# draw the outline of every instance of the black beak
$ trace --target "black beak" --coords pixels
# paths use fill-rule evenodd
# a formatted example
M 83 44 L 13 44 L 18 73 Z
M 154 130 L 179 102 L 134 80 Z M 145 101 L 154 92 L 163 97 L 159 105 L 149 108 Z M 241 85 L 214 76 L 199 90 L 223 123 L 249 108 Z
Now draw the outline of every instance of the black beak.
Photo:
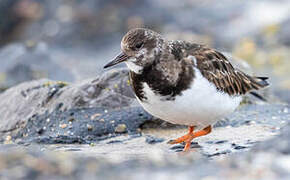
M 114 57 L 116 58 L 104 66 L 104 68 L 107 68 L 115 65 L 125 61 L 130 58 L 128 57 L 130 56 L 128 56 L 122 52 L 123 53 L 121 53 L 116 57 Z

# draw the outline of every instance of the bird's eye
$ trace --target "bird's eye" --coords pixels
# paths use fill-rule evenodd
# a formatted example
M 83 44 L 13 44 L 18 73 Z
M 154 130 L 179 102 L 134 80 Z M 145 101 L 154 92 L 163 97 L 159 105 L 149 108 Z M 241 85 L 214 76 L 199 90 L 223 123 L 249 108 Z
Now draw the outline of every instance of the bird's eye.
M 136 50 L 137 49 L 138 49 L 142 48 L 144 43 L 142 42 L 138 43 L 135 45 Z

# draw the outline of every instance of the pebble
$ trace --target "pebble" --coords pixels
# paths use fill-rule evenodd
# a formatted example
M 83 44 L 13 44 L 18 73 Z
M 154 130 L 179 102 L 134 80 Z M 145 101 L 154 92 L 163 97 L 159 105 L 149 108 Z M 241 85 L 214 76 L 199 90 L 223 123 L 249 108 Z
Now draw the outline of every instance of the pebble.
M 69 125 L 65 124 L 60 124 L 59 127 L 63 129 L 67 127 Z
M 118 133 L 123 133 L 127 131 L 127 126 L 124 124 L 118 124 L 116 128 L 115 127 L 115 132 Z
M 71 124 L 75 119 L 74 118 L 71 118 L 68 120 Z
M 105 120 L 103 118 L 98 121 L 102 122 L 105 122 Z
M 87 124 L 87 127 L 88 131 L 92 131 L 93 130 L 93 126 L 89 124 Z
M 145 142 L 149 144 L 153 144 L 160 143 L 164 141 L 164 138 L 159 138 L 148 135 L 147 134 Z
M 99 113 L 95 113 L 97 114 L 92 115 L 90 119 L 93 120 L 102 115 Z
M 9 134 L 7 137 L 6 135 L 5 141 L 11 141 L 12 139 L 12 138 Z

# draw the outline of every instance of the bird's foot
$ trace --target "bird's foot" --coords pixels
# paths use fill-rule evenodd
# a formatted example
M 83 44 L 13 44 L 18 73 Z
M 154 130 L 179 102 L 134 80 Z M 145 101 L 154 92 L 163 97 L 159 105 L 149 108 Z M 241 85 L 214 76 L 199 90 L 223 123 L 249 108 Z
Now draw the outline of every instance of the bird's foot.
M 205 128 L 202 130 L 196 132 L 192 132 L 194 131 L 194 127 L 193 126 L 189 126 L 189 132 L 185 135 L 179 138 L 172 140 L 170 140 L 166 143 L 171 144 L 176 144 L 184 142 L 186 143 L 184 149 L 182 150 L 186 152 L 190 149 L 191 141 L 195 138 L 197 137 L 206 135 L 210 133 L 211 131 L 211 126 L 209 126 Z
M 167 143 L 168 144 L 177 144 L 191 140 L 190 141 L 195 137 L 193 137 L 193 133 L 191 134 L 187 134 L 183 136 L 176 139 L 169 140 Z

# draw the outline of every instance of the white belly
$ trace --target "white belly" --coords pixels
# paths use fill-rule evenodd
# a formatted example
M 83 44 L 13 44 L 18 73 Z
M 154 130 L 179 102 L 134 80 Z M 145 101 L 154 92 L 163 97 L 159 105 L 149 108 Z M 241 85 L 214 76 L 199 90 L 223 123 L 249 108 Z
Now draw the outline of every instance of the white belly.
M 209 82 L 203 77 L 198 69 L 195 69 L 195 78 L 192 84 L 190 89 L 184 91 L 181 95 L 177 95 L 174 100 L 170 101 L 166 100 L 159 95 L 153 93 L 151 89 L 148 84 L 144 83 L 144 94 L 147 99 L 143 102 L 139 100 L 140 103 L 146 111 L 155 116 L 159 118 L 172 123 L 177 124 L 196 126 L 199 128 L 203 128 L 209 125 L 216 123 L 219 119 L 232 112 L 238 107 L 242 98 L 239 96 L 232 97 L 225 93 L 219 92 L 213 84 Z

